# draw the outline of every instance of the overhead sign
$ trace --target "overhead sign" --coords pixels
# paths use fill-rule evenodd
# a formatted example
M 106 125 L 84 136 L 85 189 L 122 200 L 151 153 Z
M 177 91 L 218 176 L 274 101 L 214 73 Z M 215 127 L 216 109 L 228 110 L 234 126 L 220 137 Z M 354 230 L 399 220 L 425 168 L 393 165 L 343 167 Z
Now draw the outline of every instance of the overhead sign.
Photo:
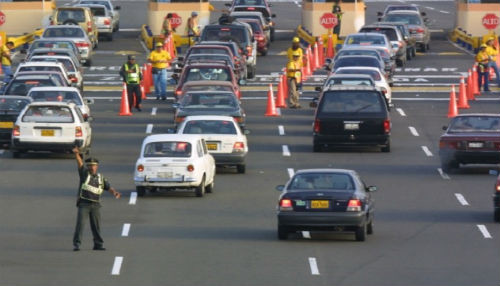
M 0 26 L 4 24 L 6 21 L 6 16 L 1 10 L 0 12 Z
M 494 14 L 492 13 L 488 13 L 490 14 L 486 14 L 482 19 L 482 23 L 485 28 L 489 30 L 494 30 L 500 23 L 500 18 Z
M 336 16 L 332 13 L 326 12 L 328 13 L 324 13 L 320 18 L 320 24 L 327 29 L 331 29 L 338 25 L 338 20 Z
M 172 28 L 176 28 L 182 24 L 182 18 L 176 13 L 172 13 L 172 18 L 170 19 L 170 23 L 172 27 Z

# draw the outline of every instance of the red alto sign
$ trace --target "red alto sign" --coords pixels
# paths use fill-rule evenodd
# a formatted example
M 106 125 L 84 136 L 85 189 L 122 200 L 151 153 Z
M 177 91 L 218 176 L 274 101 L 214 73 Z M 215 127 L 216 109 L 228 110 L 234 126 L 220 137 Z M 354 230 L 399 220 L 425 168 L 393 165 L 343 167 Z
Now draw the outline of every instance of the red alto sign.
M 488 14 L 486 14 L 482 19 L 482 23 L 485 28 L 489 30 L 494 30 L 500 23 L 500 18 L 494 14 L 490 13 Z
M 335 27 L 338 23 L 338 21 L 337 16 L 332 13 L 327 13 L 329 12 L 325 13 L 320 17 L 320 23 L 323 27 L 327 29 L 331 29 Z
M 176 28 L 182 24 L 182 18 L 176 13 L 172 13 L 172 19 L 171 17 L 170 21 L 172 28 Z
M 6 16 L 1 10 L 0 12 L 0 26 L 4 24 L 6 21 Z

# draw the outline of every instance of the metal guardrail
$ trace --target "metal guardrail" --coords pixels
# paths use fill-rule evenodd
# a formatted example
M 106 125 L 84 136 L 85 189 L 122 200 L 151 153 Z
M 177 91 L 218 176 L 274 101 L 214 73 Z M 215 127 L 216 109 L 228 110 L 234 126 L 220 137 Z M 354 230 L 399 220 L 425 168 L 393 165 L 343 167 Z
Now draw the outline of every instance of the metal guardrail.
M 36 39 L 40 38 L 44 31 L 44 29 L 38 29 L 31 33 L 27 33 L 23 35 L 15 37 L 7 37 L 7 41 L 10 41 L 14 43 L 14 50 L 20 50 L 27 49 L 29 48 L 29 44 L 35 40 Z
M 485 43 L 491 37 L 498 37 L 493 31 L 485 35 L 481 36 L 472 36 L 471 34 L 467 34 L 467 32 L 459 27 L 457 27 L 451 32 L 450 37 L 451 40 L 456 43 L 472 52 L 477 53 L 479 48 L 481 44 Z

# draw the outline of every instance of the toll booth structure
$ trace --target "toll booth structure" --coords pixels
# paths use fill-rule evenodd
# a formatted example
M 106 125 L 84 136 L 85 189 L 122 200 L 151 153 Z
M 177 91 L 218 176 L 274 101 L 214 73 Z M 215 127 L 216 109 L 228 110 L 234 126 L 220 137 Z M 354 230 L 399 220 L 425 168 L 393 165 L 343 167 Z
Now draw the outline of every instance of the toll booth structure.
M 0 9 L 1 21 L 0 30 L 5 32 L 8 36 L 21 35 L 27 33 L 31 33 L 35 30 L 44 27 L 50 23 L 49 17 L 53 14 L 53 10 L 55 7 L 55 1 L 50 0 L 38 1 L 27 1 L 5 2 L 0 2 Z
M 488 34 L 500 35 L 500 0 L 456 0 L 456 28 L 464 31 L 469 35 L 476 37 L 481 37 Z

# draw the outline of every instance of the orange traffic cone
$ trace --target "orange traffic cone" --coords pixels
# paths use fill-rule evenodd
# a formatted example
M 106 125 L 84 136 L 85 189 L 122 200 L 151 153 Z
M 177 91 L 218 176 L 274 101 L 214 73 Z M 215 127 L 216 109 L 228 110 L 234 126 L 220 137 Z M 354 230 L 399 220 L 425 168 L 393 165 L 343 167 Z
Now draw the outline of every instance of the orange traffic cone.
M 279 116 L 277 112 L 274 99 L 273 90 L 272 84 L 269 84 L 268 99 L 267 106 L 267 110 L 265 114 L 266 117 L 274 117 Z
M 130 110 L 130 108 L 128 100 L 127 88 L 126 83 L 123 83 L 123 87 L 121 99 L 121 103 L 119 116 L 131 116 L 132 114 Z
M 327 58 L 328 58 L 332 59 L 335 55 L 333 44 L 333 39 L 332 34 L 330 34 L 328 35 L 327 50 Z
M 150 65 L 151 64 L 144 64 L 143 67 L 143 76 L 144 90 L 146 94 L 150 93 L 151 79 L 151 72 L 150 74 L 151 69 L 149 69 Z
M 475 100 L 473 89 L 472 74 L 471 70 L 469 68 L 468 72 L 467 83 L 467 96 L 468 100 Z
M 468 103 L 467 97 L 465 83 L 463 75 L 460 80 L 459 91 L 459 99 L 458 103 L 457 108 L 464 109 L 469 109 L 470 107 Z
M 453 84 L 452 87 L 452 89 L 450 93 L 450 100 L 449 105 L 448 118 L 452 118 L 457 116 L 458 114 L 458 110 L 456 100 L 455 88 Z
M 144 81 L 141 81 L 140 84 L 141 95 L 141 99 L 143 100 L 147 99 L 147 97 L 145 91 L 144 85 Z
M 323 42 L 320 37 L 319 39 L 318 37 L 317 41 L 318 45 L 319 57 L 320 68 L 322 67 L 325 61 L 324 56 L 324 47 Z
M 318 43 L 315 43 L 314 46 L 314 61 L 315 69 L 321 68 L 319 56 L 319 52 Z
M 284 98 L 287 99 L 288 99 L 288 80 L 286 74 L 287 73 L 285 73 L 281 75 L 283 82 L 283 90 Z
M 312 73 L 311 68 L 310 58 L 309 54 L 309 50 L 306 49 L 305 57 L 304 74 L 304 79 L 307 80 L 307 76 L 308 78 L 311 74 Z
M 280 75 L 279 80 L 278 89 L 277 93 L 276 104 L 275 104 L 277 108 L 286 108 L 287 106 L 285 101 L 284 92 L 284 84 L 283 79 Z
M 493 67 L 490 67 L 488 71 L 489 71 L 489 76 L 488 74 L 489 78 L 489 81 L 492 81 L 495 75 Z M 484 82 L 483 83 L 484 85 Z
M 473 90 L 474 95 L 480 95 L 480 93 L 478 85 L 478 78 L 479 78 L 476 66 L 477 65 L 473 65 L 472 72 Z

